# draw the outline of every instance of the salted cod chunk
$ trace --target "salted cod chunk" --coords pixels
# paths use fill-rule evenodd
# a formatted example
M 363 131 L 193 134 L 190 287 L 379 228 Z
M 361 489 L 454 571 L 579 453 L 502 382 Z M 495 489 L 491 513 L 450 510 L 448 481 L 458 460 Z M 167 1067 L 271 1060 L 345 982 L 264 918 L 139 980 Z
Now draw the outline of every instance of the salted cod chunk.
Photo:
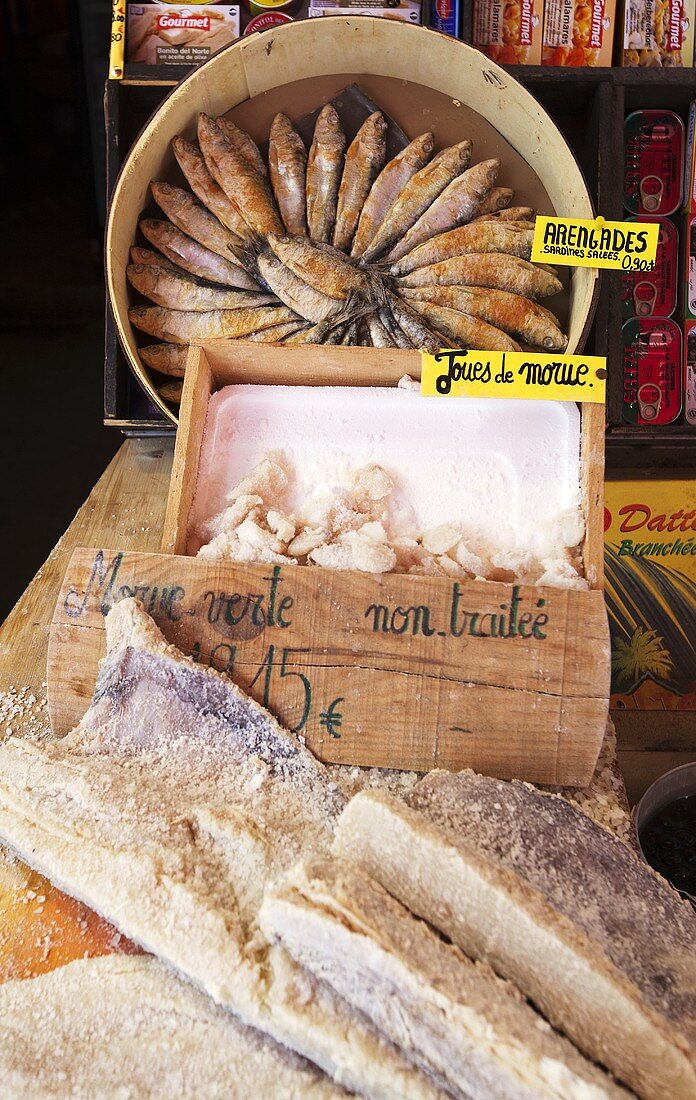
M 34 979 L 13 981 L 0 985 L 0 1077 L 4 1095 L 30 1100 L 124 1100 L 128 1098 L 207 1100 L 247 1100 L 251 1095 L 281 1100 L 334 1100 L 349 1095 L 308 1062 L 239 1021 L 150 956 L 111 956 L 78 960 Z
M 456 1100 L 628 1100 L 629 1094 L 549 1026 L 511 984 L 497 977 L 486 964 L 473 963 L 459 949 L 443 941 L 424 922 L 416 918 L 373 879 L 346 861 L 329 861 L 320 857 L 297 865 L 266 894 L 259 917 L 268 938 L 280 943 L 299 964 L 327 983 L 413 1059 L 420 1068 L 440 1076 Z
M 335 821 L 346 800 L 340 786 L 303 745 L 226 677 L 189 659 L 169 644 L 134 599 L 117 603 L 106 616 L 107 656 L 102 663 L 92 704 L 79 725 L 64 738 L 33 744 L 11 736 L 0 748 L 0 837 L 57 885 L 105 916 L 130 938 L 171 965 L 248 1024 L 261 1029 L 318 1064 L 346 1087 L 369 1096 L 432 1100 L 438 1090 L 363 1021 L 355 1020 L 328 990 L 319 998 L 297 998 L 283 953 L 271 952 L 258 927 L 257 914 L 266 885 L 301 857 L 328 848 Z
M 334 852 L 356 861 L 398 899 L 457 944 L 468 956 L 488 962 L 498 973 L 516 983 L 554 1025 L 562 1029 L 587 1054 L 603 1064 L 645 1100 L 694 1100 L 696 1093 L 696 918 L 689 905 L 620 841 L 562 798 L 539 792 L 526 783 L 501 781 L 467 772 L 455 774 L 431 772 L 399 802 L 379 792 L 358 794 L 349 804 L 337 827 Z

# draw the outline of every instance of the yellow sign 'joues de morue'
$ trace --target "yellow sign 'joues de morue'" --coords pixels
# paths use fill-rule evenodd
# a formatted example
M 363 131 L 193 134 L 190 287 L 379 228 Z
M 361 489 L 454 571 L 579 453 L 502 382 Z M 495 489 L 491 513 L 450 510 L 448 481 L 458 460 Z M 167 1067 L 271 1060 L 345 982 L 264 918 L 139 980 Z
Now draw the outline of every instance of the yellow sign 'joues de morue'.
M 439 354 L 422 353 L 421 380 L 421 393 L 426 396 L 478 397 L 578 401 L 601 404 L 605 402 L 606 379 L 606 359 L 600 356 L 568 355 L 561 353 L 478 351 L 460 351 L 443 349 Z
M 576 219 L 540 216 L 536 218 L 531 258 L 532 262 L 557 264 L 563 266 L 598 268 L 632 271 L 647 271 L 653 268 L 656 258 L 659 230 L 658 223 L 606 221 L 600 216 L 594 219 Z

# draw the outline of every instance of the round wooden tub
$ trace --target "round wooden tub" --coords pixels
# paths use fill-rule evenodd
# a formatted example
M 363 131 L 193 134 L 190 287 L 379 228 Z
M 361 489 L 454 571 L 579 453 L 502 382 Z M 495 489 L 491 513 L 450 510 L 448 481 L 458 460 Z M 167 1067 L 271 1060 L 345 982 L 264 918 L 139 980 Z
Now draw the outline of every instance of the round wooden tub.
M 272 115 L 280 109 L 295 117 L 316 107 L 355 80 L 411 137 L 432 128 L 439 146 L 473 135 L 475 159 L 500 155 L 504 165 L 498 182 L 515 188 L 515 203 L 528 202 L 541 212 L 586 219 L 594 215 L 591 199 L 579 166 L 557 126 L 532 95 L 502 69 L 472 47 L 437 32 L 392 20 L 362 17 L 306 20 L 242 39 L 211 58 L 176 87 L 151 118 L 128 155 L 115 186 L 106 232 L 106 267 L 108 288 L 120 341 L 131 366 L 146 392 L 169 419 L 176 423 L 176 415 L 159 396 L 152 376 L 138 356 L 139 337 L 127 318 L 132 295 L 125 274 L 130 246 L 136 242 L 139 216 L 151 204 L 149 185 L 152 179 L 179 180 L 169 141 L 178 134 L 194 135 L 198 113 L 229 114 L 261 143 L 266 139 Z M 597 271 L 581 267 L 573 272 L 562 311 L 567 313 L 568 353 L 581 350 L 591 324 L 597 293 Z M 263 356 L 263 345 L 251 345 L 254 356 Z

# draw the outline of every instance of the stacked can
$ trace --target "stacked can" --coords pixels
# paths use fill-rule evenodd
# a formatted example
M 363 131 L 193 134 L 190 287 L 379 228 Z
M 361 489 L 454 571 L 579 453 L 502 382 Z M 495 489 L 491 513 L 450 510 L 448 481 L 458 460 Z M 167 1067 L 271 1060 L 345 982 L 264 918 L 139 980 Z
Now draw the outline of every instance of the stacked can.
M 641 110 L 628 115 L 625 125 L 624 205 L 630 213 L 629 220 L 657 222 L 660 228 L 656 260 L 651 272 L 635 271 L 622 274 L 623 346 L 623 416 L 629 424 L 657 426 L 674 423 L 682 413 L 685 369 L 682 353 L 688 342 L 672 316 L 677 308 L 679 260 L 678 230 L 671 217 L 679 211 L 682 200 L 684 169 L 684 123 L 674 112 L 659 110 Z M 696 332 L 692 343 L 696 353 Z

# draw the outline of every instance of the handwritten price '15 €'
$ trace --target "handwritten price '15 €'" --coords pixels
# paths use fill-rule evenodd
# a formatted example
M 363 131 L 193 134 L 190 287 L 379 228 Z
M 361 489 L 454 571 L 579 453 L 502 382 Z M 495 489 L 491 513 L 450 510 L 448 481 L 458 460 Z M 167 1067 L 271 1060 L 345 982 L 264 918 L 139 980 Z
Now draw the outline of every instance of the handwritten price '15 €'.
M 606 387 L 606 361 L 605 357 L 552 354 L 539 354 L 532 352 L 492 352 L 444 350 L 437 354 L 421 353 L 421 395 L 428 396 L 475 397 L 559 400 L 604 403 Z

